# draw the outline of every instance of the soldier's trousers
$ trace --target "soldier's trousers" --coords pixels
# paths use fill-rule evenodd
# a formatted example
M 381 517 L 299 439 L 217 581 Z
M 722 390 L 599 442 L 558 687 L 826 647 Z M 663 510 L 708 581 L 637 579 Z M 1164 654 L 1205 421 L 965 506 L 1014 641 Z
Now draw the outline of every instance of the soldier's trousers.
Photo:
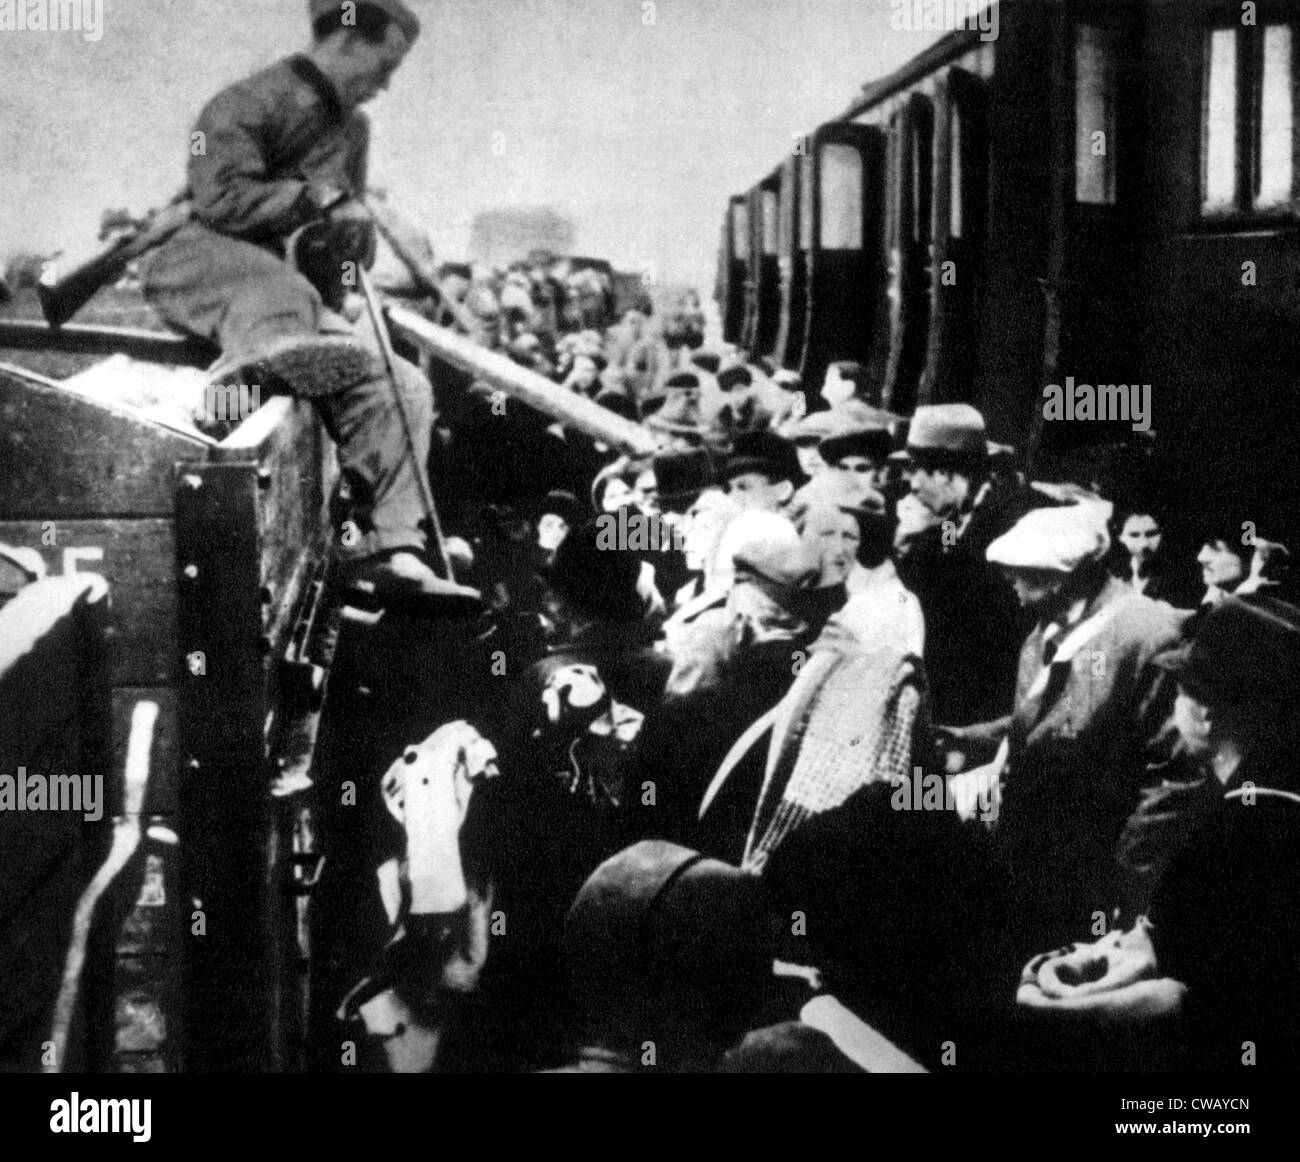
M 141 272 L 146 298 L 170 326 L 218 344 L 226 357 L 253 355 L 269 340 L 295 335 L 348 334 L 377 351 L 378 340 L 366 315 L 355 326 L 325 307 L 316 288 L 273 252 L 250 243 L 220 235 L 192 222 L 143 260 Z M 359 558 L 398 549 L 422 550 L 425 543 L 420 475 L 427 473 L 433 422 L 432 390 L 426 378 L 413 364 L 396 360 L 398 386 L 412 422 L 413 455 L 389 383 L 382 377 L 313 401 L 338 451 L 340 467 L 352 494 L 361 539 L 353 545 L 344 537 L 344 554 Z

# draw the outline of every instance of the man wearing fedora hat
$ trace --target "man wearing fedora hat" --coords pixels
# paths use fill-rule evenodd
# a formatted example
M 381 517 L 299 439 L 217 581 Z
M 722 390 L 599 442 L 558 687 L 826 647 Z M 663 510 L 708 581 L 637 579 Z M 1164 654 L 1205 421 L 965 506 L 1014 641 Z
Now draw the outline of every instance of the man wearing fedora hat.
M 170 326 L 219 344 L 223 357 L 211 373 L 215 382 L 267 380 L 313 400 L 338 448 L 341 467 L 353 494 L 361 543 L 344 548 L 355 577 L 382 596 L 478 595 L 440 579 L 425 560 L 424 495 L 432 429 L 432 388 L 415 367 L 399 359 L 391 383 L 369 321 L 345 318 L 346 265 L 367 267 L 374 254 L 374 230 L 364 206 L 370 129 L 361 107 L 384 90 L 420 33 L 420 22 L 402 0 L 309 0 L 313 39 L 309 48 L 224 89 L 202 110 L 191 145 L 187 184 L 195 218 L 143 260 L 141 275 L 146 297 Z M 411 429 L 395 405 L 393 392 L 400 391 Z
M 905 449 L 890 458 L 901 464 L 911 493 L 899 503 L 898 570 L 903 582 L 918 597 L 925 620 L 926 664 L 935 722 L 961 726 L 996 718 L 1010 712 L 1023 623 L 1008 585 L 984 557 L 985 549 L 1010 523 L 993 502 L 989 478 L 989 445 L 982 413 L 966 403 L 920 406 L 912 419 Z

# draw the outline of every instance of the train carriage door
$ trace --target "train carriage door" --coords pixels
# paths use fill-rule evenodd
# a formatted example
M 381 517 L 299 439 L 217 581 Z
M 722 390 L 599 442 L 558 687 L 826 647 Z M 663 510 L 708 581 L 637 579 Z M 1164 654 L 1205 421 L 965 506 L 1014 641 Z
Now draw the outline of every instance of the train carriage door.
M 798 367 L 802 360 L 805 331 L 807 277 L 806 246 L 803 242 L 801 226 L 803 174 L 809 167 L 800 165 L 803 155 L 791 155 L 782 166 L 778 251 L 778 265 L 780 281 L 780 318 L 774 354 L 776 361 L 785 368 Z
M 982 276 L 986 225 L 988 145 L 984 82 L 966 71 L 954 68 L 938 82 L 936 97 L 935 160 L 932 217 L 933 253 L 930 294 L 930 321 L 927 354 L 917 396 L 918 404 L 971 400 L 973 392 L 977 298 Z
M 1064 72 L 1062 90 L 1073 95 L 1062 110 L 1063 122 L 1055 156 L 1060 172 L 1055 183 L 1062 196 L 1064 229 L 1060 244 L 1058 362 L 1051 383 L 1069 376 L 1090 384 L 1129 383 L 1142 372 L 1140 305 L 1134 295 L 1140 265 L 1135 198 L 1140 174 L 1137 77 L 1136 14 L 1128 9 L 1093 3 L 1080 5 L 1071 26 L 1073 50 L 1059 63 Z M 1095 443 L 1132 439 L 1128 423 L 1047 424 L 1045 444 Z
M 811 175 L 803 189 L 812 195 L 804 218 L 809 223 L 807 336 L 801 369 L 806 391 L 813 397 L 819 392 L 828 365 L 838 361 L 868 362 L 875 304 L 883 282 L 878 241 L 880 230 L 883 134 L 877 127 L 848 123 L 832 123 L 815 132 L 805 164 Z
M 755 234 L 758 251 L 755 269 L 757 277 L 756 298 L 756 319 L 752 353 L 759 356 L 771 354 L 775 348 L 780 322 L 781 292 L 779 254 L 781 207 L 781 172 L 779 168 L 759 185 L 757 197 L 758 218 Z
M 916 407 L 918 383 L 928 347 L 931 292 L 934 112 L 931 99 L 915 92 L 897 116 L 893 131 L 894 175 L 889 187 L 893 205 L 890 221 L 888 294 L 890 302 L 890 332 L 888 360 L 884 375 L 882 403 L 895 412 L 908 413 Z

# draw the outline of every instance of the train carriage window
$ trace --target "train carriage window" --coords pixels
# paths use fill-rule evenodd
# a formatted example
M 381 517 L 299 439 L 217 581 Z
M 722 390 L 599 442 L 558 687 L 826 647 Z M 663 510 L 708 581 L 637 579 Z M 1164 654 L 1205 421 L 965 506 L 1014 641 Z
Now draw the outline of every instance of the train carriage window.
M 1117 127 L 1116 104 L 1117 70 L 1114 34 L 1102 28 L 1080 24 L 1076 31 L 1076 200 L 1081 203 L 1106 205 L 1116 202 L 1116 137 Z
M 747 261 L 749 257 L 749 222 L 748 207 L 742 202 L 738 202 L 733 205 L 732 220 L 732 247 L 734 256 L 737 261 Z
M 1255 200 L 1256 209 L 1274 208 L 1288 203 L 1292 200 L 1293 176 L 1294 89 L 1293 84 L 1293 29 L 1285 24 L 1265 27 L 1262 68 L 1259 190 Z
M 1237 55 L 1235 29 L 1219 29 L 1211 32 L 1208 37 L 1204 108 L 1204 209 L 1209 211 L 1233 208 L 1237 200 Z
M 779 205 L 776 191 L 765 188 L 762 192 L 762 232 L 763 252 L 764 256 L 776 256 L 779 252 Z
M 1297 202 L 1296 161 L 1296 25 L 1279 23 L 1238 26 L 1210 28 L 1205 39 L 1202 150 L 1202 213 L 1213 216 L 1285 210 Z
M 862 155 L 855 147 L 828 143 L 821 151 L 821 180 L 822 194 L 820 247 L 824 249 L 859 250 L 863 247 L 863 212 L 864 178 Z

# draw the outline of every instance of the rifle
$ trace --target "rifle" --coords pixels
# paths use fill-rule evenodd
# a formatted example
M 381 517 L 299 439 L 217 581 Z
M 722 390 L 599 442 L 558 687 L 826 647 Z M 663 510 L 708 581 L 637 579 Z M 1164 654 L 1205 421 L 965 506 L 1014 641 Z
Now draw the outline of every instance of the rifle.
M 124 274 L 131 262 L 164 243 L 193 217 L 193 202 L 178 199 L 150 214 L 136 230 L 123 236 L 100 254 L 76 268 L 62 278 L 55 278 L 50 270 L 39 281 L 37 291 L 43 314 L 52 327 L 58 328 L 68 321 L 102 288 L 116 283 Z

